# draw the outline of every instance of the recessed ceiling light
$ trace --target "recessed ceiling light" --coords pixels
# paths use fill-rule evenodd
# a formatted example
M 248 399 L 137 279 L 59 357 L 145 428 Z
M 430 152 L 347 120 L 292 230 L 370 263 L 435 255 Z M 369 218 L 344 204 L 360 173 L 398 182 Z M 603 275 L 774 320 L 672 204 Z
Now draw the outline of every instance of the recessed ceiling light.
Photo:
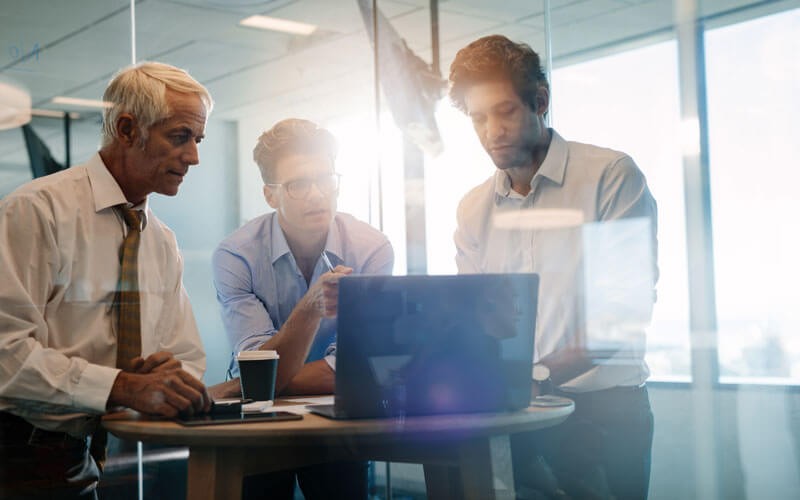
M 113 103 L 100 100 L 77 98 L 61 96 L 56 96 L 50 101 L 54 104 L 71 105 L 75 106 L 99 108 L 106 108 L 111 107 Z
M 305 35 L 311 35 L 317 28 L 317 26 L 309 24 L 261 15 L 253 15 L 240 21 L 239 24 L 243 26 L 260 29 L 278 31 L 292 34 Z

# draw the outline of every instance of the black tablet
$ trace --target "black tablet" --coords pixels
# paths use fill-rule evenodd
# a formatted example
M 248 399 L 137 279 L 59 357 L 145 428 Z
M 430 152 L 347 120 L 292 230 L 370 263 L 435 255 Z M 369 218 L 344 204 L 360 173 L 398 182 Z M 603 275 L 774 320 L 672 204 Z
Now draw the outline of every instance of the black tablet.
M 196 415 L 188 418 L 180 418 L 176 420 L 179 424 L 187 426 L 194 426 L 241 423 L 273 421 L 298 420 L 302 419 L 302 415 L 292 413 L 284 411 L 272 411 L 268 412 L 248 413 L 231 413 L 209 414 Z

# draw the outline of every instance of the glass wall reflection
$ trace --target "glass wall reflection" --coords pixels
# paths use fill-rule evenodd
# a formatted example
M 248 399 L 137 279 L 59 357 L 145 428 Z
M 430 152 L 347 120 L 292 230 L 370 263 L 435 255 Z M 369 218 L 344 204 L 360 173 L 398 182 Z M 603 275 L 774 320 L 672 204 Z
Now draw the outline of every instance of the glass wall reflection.
M 495 168 L 478 141 L 469 120 L 443 97 L 433 105 L 442 148 L 420 148 L 404 131 L 383 85 L 376 98 L 376 65 L 368 18 L 361 7 L 373 2 L 313 0 L 150 0 L 136 3 L 136 60 L 157 60 L 184 67 L 210 89 L 216 103 L 200 153 L 201 163 L 187 178 L 177 198 L 153 197 L 154 210 L 176 233 L 185 258 L 185 280 L 209 355 L 208 384 L 223 381 L 229 353 L 211 280 L 210 253 L 223 238 L 246 221 L 267 211 L 252 150 L 258 135 L 283 117 L 308 118 L 333 131 L 340 143 L 337 170 L 343 175 L 338 207 L 387 233 L 395 249 L 395 274 L 454 274 L 455 207 L 467 191 L 489 177 Z M 800 325 L 794 285 L 800 280 L 800 233 L 793 217 L 797 210 L 798 105 L 800 1 L 715 0 L 698 2 L 705 35 L 709 127 L 711 200 L 718 335 L 719 382 L 740 384 L 738 393 L 715 391 L 719 413 L 714 415 L 716 471 L 740 498 L 789 498 L 797 489 L 800 417 L 797 394 L 783 390 L 800 382 L 800 342 L 794 334 Z M 687 393 L 691 385 L 690 319 L 684 181 L 681 162 L 680 92 L 673 0 L 585 0 L 439 0 L 438 24 L 440 69 L 443 79 L 457 50 L 480 36 L 498 33 L 552 55 L 550 124 L 567 139 L 610 147 L 630 154 L 645 174 L 659 208 L 658 295 L 646 333 L 646 358 L 651 374 L 651 392 L 657 422 L 650 498 L 692 497 L 704 473 L 694 452 L 694 424 Z M 0 81 L 9 81 L 30 93 L 34 117 L 29 125 L 59 163 L 81 163 L 97 150 L 101 114 L 98 107 L 53 102 L 57 96 L 97 100 L 113 72 L 131 62 L 131 14 L 128 0 L 59 2 L 3 0 L 0 13 Z M 399 39 L 426 64 L 434 61 L 429 0 L 379 0 L 376 5 Z M 0 198 L 33 177 L 28 150 L 19 127 L 0 131 Z M 243 26 L 242 20 L 263 15 L 312 27 L 307 33 Z M 418 468 L 397 465 L 396 487 L 417 491 L 423 479 Z M 760 383 L 774 386 L 774 392 L 763 392 Z

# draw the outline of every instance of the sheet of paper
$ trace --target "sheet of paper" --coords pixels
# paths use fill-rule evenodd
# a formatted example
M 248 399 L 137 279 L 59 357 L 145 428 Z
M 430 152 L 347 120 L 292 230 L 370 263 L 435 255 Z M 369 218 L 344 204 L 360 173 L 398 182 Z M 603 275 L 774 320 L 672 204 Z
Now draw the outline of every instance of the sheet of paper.
M 306 405 L 324 404 L 333 404 L 334 400 L 333 395 L 326 395 L 328 396 L 305 397 L 295 397 L 282 399 L 280 403 L 291 403 L 287 405 L 282 404 L 273 408 L 274 410 L 287 411 L 298 414 L 306 414 L 310 412 L 306 407 Z
M 273 401 L 256 401 L 242 405 L 242 412 L 247 413 L 257 413 L 269 411 L 273 411 L 272 410 Z
M 296 414 L 306 414 L 310 411 L 307 409 L 305 404 L 298 404 L 296 405 L 288 405 L 284 406 L 282 405 L 273 407 L 272 411 L 285 411 Z
M 282 399 L 282 401 L 298 404 L 333 404 L 334 400 L 334 395 L 324 395 L 326 396 L 306 397 L 295 397 Z

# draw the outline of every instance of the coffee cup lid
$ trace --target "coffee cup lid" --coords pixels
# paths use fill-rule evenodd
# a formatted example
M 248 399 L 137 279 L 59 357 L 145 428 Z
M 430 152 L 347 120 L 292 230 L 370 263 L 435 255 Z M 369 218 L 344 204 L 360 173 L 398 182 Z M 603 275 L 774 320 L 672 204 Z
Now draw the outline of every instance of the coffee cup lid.
M 279 359 L 279 354 L 274 350 L 256 350 L 252 351 L 240 351 L 237 355 L 237 359 L 242 360 L 248 360 L 271 359 Z

